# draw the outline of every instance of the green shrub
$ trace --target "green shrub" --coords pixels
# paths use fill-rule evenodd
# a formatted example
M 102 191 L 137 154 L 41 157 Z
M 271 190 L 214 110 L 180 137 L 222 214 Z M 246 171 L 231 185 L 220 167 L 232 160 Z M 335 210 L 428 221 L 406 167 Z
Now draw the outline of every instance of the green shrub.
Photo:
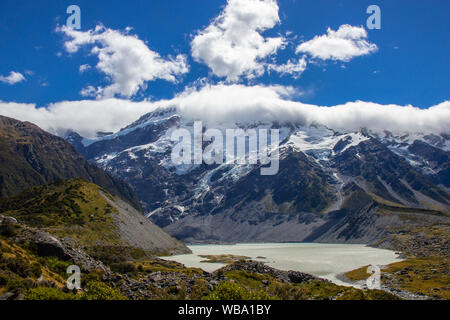
M 227 281 L 228 282 L 223 282 L 216 287 L 214 291 L 204 298 L 206 300 L 269 300 L 271 299 L 270 295 L 263 291 L 251 291 L 235 283 Z
M 6 286 L 8 284 L 9 280 L 9 279 L 6 275 L 2 274 L 0 274 L 0 286 Z
M 6 269 L 8 269 L 12 272 L 22 277 L 26 277 L 33 276 L 34 272 L 32 266 L 26 261 L 22 258 L 13 257 L 13 258 L 4 259 L 3 262 L 5 265 Z
M 64 277 L 68 276 L 67 275 L 67 268 L 74 263 L 67 261 L 63 261 L 56 257 L 51 256 L 53 257 L 44 257 L 40 259 L 41 264 L 46 266 L 52 271 Z
M 206 280 L 202 279 L 195 279 L 195 284 L 191 287 L 191 291 L 189 295 L 189 298 L 193 300 L 198 300 L 206 296 L 210 293 L 210 291 L 208 287 L 208 283 Z
M 22 280 L 22 283 L 25 289 L 29 289 L 34 288 L 37 286 L 35 281 L 33 279 L 29 278 L 26 278 Z
M 131 246 L 107 245 L 98 245 L 89 247 L 88 252 L 90 256 L 97 260 L 101 261 L 106 265 L 110 266 L 113 264 L 121 263 L 130 260 L 140 260 L 147 257 L 148 252 L 139 248 L 129 247 Z
M 94 270 L 89 273 L 90 274 L 83 275 L 83 277 L 81 279 L 81 284 L 83 288 L 87 286 L 88 283 L 94 281 L 99 281 L 101 280 L 101 276 L 105 273 L 103 271 L 99 270 Z
M 129 262 L 121 262 L 119 263 L 114 263 L 110 265 L 111 270 L 115 272 L 127 274 L 125 273 L 135 273 L 136 271 L 136 267 L 133 263 Z
M 120 293 L 119 289 L 112 288 L 106 284 L 102 282 L 98 281 L 92 281 L 87 284 L 85 292 L 80 294 L 76 294 L 69 292 L 65 292 L 59 289 L 46 287 L 40 287 L 27 290 L 25 294 L 25 300 L 126 300 L 126 298 Z
M 2 246 L 1 248 L 1 252 L 4 253 L 12 253 L 12 251 L 10 247 Z
M 17 278 L 13 279 L 8 282 L 8 287 L 7 285 L 8 291 L 15 293 L 19 293 L 22 292 L 25 288 L 25 287 L 21 279 Z
M 12 224 L 8 223 L 0 226 L 0 235 L 8 238 L 11 237 L 15 236 L 17 233 L 17 228 Z
M 93 281 L 88 284 L 86 290 L 82 297 L 83 300 L 126 300 L 127 298 L 121 294 L 119 289 L 113 288 L 102 282 L 97 281 Z
M 32 262 L 31 268 L 31 272 L 33 276 L 37 278 L 41 276 L 42 272 L 40 264 L 36 262 L 34 262 L 33 264 Z
M 25 294 L 24 300 L 78 300 L 79 298 L 80 297 L 72 293 L 67 293 L 55 288 L 43 287 L 39 287 L 37 288 L 29 289 Z
M 38 248 L 36 243 L 32 242 L 25 242 L 20 244 L 19 244 L 22 248 L 27 250 L 31 252 L 32 254 L 37 255 L 38 253 Z
M 94 247 L 90 247 L 88 252 L 94 259 L 102 261 L 105 264 L 109 266 L 112 264 L 116 263 L 120 263 L 125 261 L 124 253 L 124 249 L 120 247 L 110 246 L 92 246 Z
M 133 259 L 137 260 L 141 259 L 146 256 L 146 252 L 144 250 L 137 248 L 135 248 L 131 250 L 130 254 Z

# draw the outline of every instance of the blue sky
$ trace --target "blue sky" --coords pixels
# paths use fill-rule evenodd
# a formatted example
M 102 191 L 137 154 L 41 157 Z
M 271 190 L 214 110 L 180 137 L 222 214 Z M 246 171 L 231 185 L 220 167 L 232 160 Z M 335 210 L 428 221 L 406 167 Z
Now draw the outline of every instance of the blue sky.
M 411 104 L 421 107 L 428 107 L 449 98 L 450 88 L 450 19 L 450 2 L 445 0 L 419 1 L 402 1 L 398 0 L 382 1 L 309 1 L 279 0 L 281 24 L 265 33 L 269 35 L 290 31 L 306 39 L 325 33 L 327 26 L 336 29 L 343 24 L 364 25 L 368 16 L 365 11 L 369 4 L 379 4 L 382 14 L 382 29 L 368 31 L 370 41 L 379 46 L 379 51 L 372 55 L 356 58 L 342 68 L 340 62 L 311 67 L 298 79 L 277 75 L 260 77 L 255 83 L 291 85 L 302 88 L 308 92 L 302 101 L 322 105 L 332 105 L 360 99 L 382 103 Z M 169 1 L 34 1 L 1 0 L 0 5 L 0 37 L 1 41 L 0 60 L 0 75 L 7 75 L 12 69 L 22 73 L 28 70 L 34 72 L 32 76 L 25 75 L 27 81 L 14 85 L 0 84 L 0 98 L 4 101 L 33 102 L 42 105 L 55 101 L 80 99 L 79 91 L 88 83 L 100 83 L 104 76 L 94 71 L 79 75 L 78 66 L 87 63 L 95 64 L 96 58 L 81 52 L 71 55 L 64 52 L 62 35 L 55 32 L 55 26 L 63 24 L 68 16 L 65 11 L 69 4 L 80 5 L 82 19 L 81 30 L 88 30 L 100 23 L 109 28 L 121 30 L 130 25 L 141 40 L 148 41 L 149 47 L 164 56 L 179 53 L 189 54 L 191 34 L 207 25 L 218 14 L 226 2 L 211 0 Z M 190 72 L 177 84 L 161 80 L 149 82 L 147 91 L 138 99 L 149 95 L 155 98 L 169 98 L 200 77 L 208 76 L 208 68 L 193 61 L 189 56 Z M 293 51 L 289 47 L 282 51 Z M 64 53 L 60 58 L 58 52 Z
M 168 60 L 179 55 L 183 56 L 188 70 L 183 72 L 174 72 L 174 82 L 158 78 L 142 82 L 135 94 L 124 96 L 117 92 L 114 97 L 133 101 L 169 99 L 193 85 L 199 85 L 199 79 L 213 85 L 218 83 L 267 86 L 274 85 L 293 87 L 299 94 L 289 98 L 305 103 L 323 106 L 333 106 L 359 100 L 382 104 L 411 105 L 421 108 L 428 108 L 450 99 L 450 65 L 448 61 L 450 54 L 450 2 L 446 0 L 416 1 L 391 0 L 387 1 L 345 0 L 336 1 L 322 0 L 277 0 L 279 21 L 259 34 L 265 38 L 283 38 L 286 44 L 263 58 L 266 70 L 253 78 L 242 74 L 232 81 L 225 76 L 218 76 L 208 64 L 193 56 L 192 39 L 222 13 L 227 4 L 226 0 L 152 1 L 53 1 L 1 0 L 0 5 L 0 76 L 6 79 L 11 72 L 20 73 L 26 80 L 15 83 L 0 82 L 0 102 L 32 103 L 39 107 L 62 101 L 95 100 L 95 96 L 81 96 L 80 91 L 89 86 L 104 88 L 112 84 L 103 71 L 95 68 L 100 58 L 91 52 L 92 44 L 80 45 L 75 52 L 67 52 L 65 45 L 71 37 L 55 28 L 64 26 L 67 18 L 66 9 L 71 3 L 81 7 L 81 32 L 87 32 L 100 25 L 123 34 L 126 27 L 131 27 L 130 35 L 136 36 L 146 44 L 151 51 Z M 328 27 L 335 31 L 344 25 L 366 29 L 365 40 L 378 49 L 366 54 L 356 55 L 348 59 L 323 59 L 311 57 L 311 52 L 296 53 L 297 46 L 318 36 L 326 35 Z M 298 75 L 269 71 L 269 64 L 284 65 L 288 60 L 299 61 L 304 55 L 308 66 Z M 374 3 L 381 8 L 381 30 L 367 30 L 366 25 L 367 17 L 366 8 Z M 92 67 L 83 73 L 79 71 L 80 65 L 88 64 Z

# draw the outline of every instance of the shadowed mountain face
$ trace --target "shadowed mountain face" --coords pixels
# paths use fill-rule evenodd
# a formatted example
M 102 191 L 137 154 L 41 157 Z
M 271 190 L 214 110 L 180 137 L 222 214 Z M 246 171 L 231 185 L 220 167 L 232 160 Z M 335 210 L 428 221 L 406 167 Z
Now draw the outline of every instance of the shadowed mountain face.
M 450 154 L 440 149 L 422 141 L 416 140 L 412 145 L 408 147 L 408 151 L 413 155 L 426 161 L 426 165 L 424 165 L 425 171 L 428 167 L 431 171 L 431 177 L 435 183 L 444 185 L 445 187 L 450 188 Z
M 407 206 L 420 207 L 427 206 L 426 202 L 421 204 L 419 193 L 431 199 L 430 201 L 436 201 L 444 205 L 450 205 L 449 196 L 449 192 L 433 183 L 433 177 L 422 174 L 418 168 L 414 168 L 402 157 L 393 153 L 383 144 L 374 138 L 363 142 L 334 157 L 333 164 L 341 174 L 360 179 L 366 187 L 367 191 L 383 199 Z M 415 141 L 412 146 L 421 142 Z M 440 151 L 448 156 L 448 152 Z
M 35 125 L 28 122 L 23 122 L 0 115 L 0 196 L 12 196 L 33 186 L 40 185 L 63 179 L 81 178 L 99 185 L 113 194 L 118 195 L 138 209 L 141 207 L 134 192 L 127 183 L 125 183 L 86 161 L 84 157 L 67 141 L 44 131 Z
M 67 138 L 92 162 L 131 184 L 136 191 L 149 218 L 177 237 L 187 241 L 294 241 L 370 242 L 386 236 L 389 223 L 401 225 L 398 210 L 391 209 L 395 216 L 384 215 L 385 207 L 416 210 L 416 214 L 424 214 L 425 221 L 436 212 L 448 213 L 450 205 L 448 172 L 450 141 L 447 135 L 408 134 L 396 136 L 389 132 L 381 134 L 363 130 L 359 132 L 337 132 L 320 125 L 304 126 L 300 124 L 234 124 L 240 128 L 280 128 L 280 170 L 273 176 L 260 176 L 260 165 L 240 164 L 189 165 L 175 166 L 169 161 L 174 144 L 170 134 L 177 128 L 191 129 L 193 121 L 183 118 L 173 107 L 149 113 L 119 132 L 84 144 L 85 139 L 72 132 Z

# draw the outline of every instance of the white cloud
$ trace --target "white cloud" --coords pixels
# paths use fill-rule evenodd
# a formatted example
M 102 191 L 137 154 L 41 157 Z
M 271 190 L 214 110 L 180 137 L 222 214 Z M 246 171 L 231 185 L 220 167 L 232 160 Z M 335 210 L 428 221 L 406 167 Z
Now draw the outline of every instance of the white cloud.
M 91 86 L 87 86 L 80 91 L 80 95 L 84 97 L 96 97 L 100 95 L 102 88 L 100 87 L 94 88 L 96 87 Z
M 213 123 L 221 122 L 225 123 L 269 121 L 290 122 L 296 122 L 306 124 L 319 123 L 336 130 L 347 131 L 355 131 L 365 128 L 378 132 L 386 130 L 399 133 L 408 132 L 450 133 L 450 101 L 446 101 L 438 105 L 425 109 L 412 106 L 388 105 L 383 105 L 371 102 L 357 101 L 335 106 L 320 106 L 307 104 L 290 100 L 296 93 L 292 87 L 270 86 L 218 85 L 214 86 L 206 86 L 198 90 L 188 91 L 170 101 L 166 101 L 167 105 L 176 105 L 185 116 Z
M 227 5 L 218 17 L 213 20 L 210 25 L 196 34 L 191 43 L 192 56 L 198 62 L 204 63 L 211 69 L 213 74 L 219 77 L 224 77 L 229 81 L 237 81 L 243 76 L 251 78 L 263 75 L 266 66 L 263 59 L 276 53 L 285 43 L 285 39 L 281 37 L 265 37 L 260 34 L 264 31 L 272 28 L 280 21 L 278 13 L 278 6 L 276 0 L 228 0 Z
M 159 53 L 149 49 L 147 45 L 136 36 L 128 34 L 130 29 L 128 27 L 124 33 L 110 29 L 98 25 L 94 30 L 82 31 L 78 31 L 64 26 L 57 29 L 65 34 L 71 39 L 65 42 L 65 47 L 68 52 L 73 53 L 78 51 L 81 46 L 88 45 L 93 45 L 91 53 L 99 58 L 96 68 L 107 76 L 112 82 L 109 86 L 97 88 L 97 98 L 109 98 L 119 95 L 126 97 L 134 96 L 141 88 L 145 88 L 148 81 L 152 81 L 157 79 L 161 79 L 172 82 L 176 82 L 178 76 L 188 72 L 188 66 L 186 60 L 186 56 L 180 54 L 175 57 L 162 58 Z
M 368 34 L 363 27 L 359 27 L 347 25 L 341 25 L 337 31 L 328 28 L 326 35 L 316 36 L 311 40 L 304 42 L 297 47 L 296 53 L 308 53 L 314 58 L 318 58 L 324 60 L 338 60 L 346 62 L 357 56 L 367 55 L 378 50 L 378 47 L 374 44 L 367 41 Z
M 82 73 L 90 69 L 91 67 L 91 66 L 87 64 L 82 64 L 84 65 L 80 65 L 79 70 L 80 73 Z
M 91 138 L 95 137 L 97 131 L 116 131 L 134 121 L 142 115 L 153 110 L 155 105 L 148 102 L 132 102 L 128 100 L 112 98 L 111 99 L 95 100 L 65 101 L 54 103 L 46 107 L 39 107 L 34 104 L 7 102 L 0 101 L 0 114 L 6 116 L 24 121 L 28 121 L 36 124 L 45 130 L 58 135 L 63 135 L 66 131 L 70 129 L 75 131 L 86 137 Z
M 0 114 L 18 119 L 32 122 L 53 133 L 62 134 L 68 129 L 74 130 L 86 137 L 94 137 L 97 131 L 116 131 L 134 121 L 142 115 L 159 107 L 176 106 L 181 114 L 189 119 L 199 119 L 212 126 L 219 123 L 233 125 L 237 122 L 244 123 L 277 121 L 306 124 L 319 123 L 339 131 L 355 131 L 365 128 L 378 132 L 388 130 L 396 133 L 413 132 L 436 133 L 450 133 L 450 101 L 446 101 L 438 105 L 423 109 L 414 106 L 384 105 L 371 102 L 357 101 L 329 107 L 306 104 L 291 100 L 297 93 L 294 88 L 281 86 L 222 85 L 206 85 L 198 89 L 189 89 L 170 100 L 134 102 L 116 98 L 101 100 L 65 101 L 52 104 L 45 108 L 39 108 L 33 104 L 27 104 L 0 102 Z
M 19 72 L 11 71 L 9 75 L 7 76 L 1 76 L 0 74 L 0 82 L 6 83 L 12 85 L 26 80 L 24 76 L 20 73 Z
M 269 70 L 273 70 L 283 75 L 286 74 L 293 75 L 291 76 L 295 79 L 299 78 L 302 73 L 306 70 L 307 65 L 307 61 L 305 56 L 301 57 L 303 58 L 298 59 L 298 61 L 294 61 L 290 59 L 284 64 L 280 65 L 272 64 L 268 64 L 268 68 Z

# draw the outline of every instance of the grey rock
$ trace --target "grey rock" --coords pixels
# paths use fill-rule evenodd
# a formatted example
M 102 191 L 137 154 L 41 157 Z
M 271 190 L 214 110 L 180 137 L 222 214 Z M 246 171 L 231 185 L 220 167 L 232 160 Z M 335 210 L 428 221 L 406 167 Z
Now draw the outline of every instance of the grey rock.
M 75 264 L 81 265 L 83 271 L 101 270 L 105 272 L 110 272 L 109 268 L 99 261 L 94 259 L 81 249 L 73 246 L 73 240 L 67 241 L 54 236 L 44 231 L 19 224 L 17 234 L 12 237 L 12 240 L 18 244 L 31 243 L 36 246 L 38 255 L 43 257 L 50 256 L 55 256 L 66 261 L 71 261 Z M 3 225 L 10 224 L 12 220 L 4 215 L 0 215 L 0 226 Z
M 14 293 L 8 292 L 4 293 L 4 294 L 0 296 L 0 300 L 12 300 L 14 297 L 15 296 Z

